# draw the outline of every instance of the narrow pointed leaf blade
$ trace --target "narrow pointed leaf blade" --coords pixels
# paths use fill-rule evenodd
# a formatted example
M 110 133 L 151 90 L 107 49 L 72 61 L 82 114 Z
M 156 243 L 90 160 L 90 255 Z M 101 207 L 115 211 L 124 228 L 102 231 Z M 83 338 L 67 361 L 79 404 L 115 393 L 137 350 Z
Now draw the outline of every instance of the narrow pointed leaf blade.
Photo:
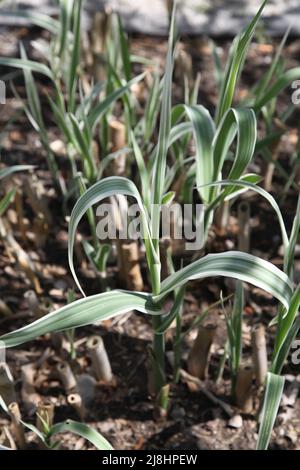
M 69 223 L 68 259 L 71 272 L 78 287 L 84 296 L 84 293 L 81 287 L 74 269 L 73 258 L 73 252 L 75 236 L 78 225 L 83 216 L 90 207 L 108 197 L 113 196 L 118 194 L 133 197 L 136 201 L 141 211 L 141 219 L 144 233 L 143 233 L 147 256 L 154 264 L 156 260 L 152 245 L 148 223 L 147 213 L 142 201 L 141 197 L 134 183 L 127 178 L 119 177 L 109 177 L 103 179 L 92 186 L 78 199 L 72 211 Z M 149 263 L 151 268 L 152 263 Z
M 102 115 L 108 110 L 111 105 L 125 93 L 129 90 L 132 85 L 138 82 L 144 78 L 145 74 L 144 73 L 139 75 L 133 79 L 125 85 L 119 88 L 113 92 L 102 101 L 93 107 L 90 111 L 87 118 L 90 128 L 94 128 L 100 120 Z
M 4 168 L 0 170 L 0 180 L 14 173 L 29 170 L 34 168 L 34 166 L 30 165 L 12 165 L 12 166 Z
M 251 284 L 265 290 L 276 298 L 288 309 L 292 293 L 292 286 L 286 274 L 269 262 L 249 254 L 236 251 L 229 251 L 224 253 L 210 254 L 194 262 L 182 269 L 172 274 L 162 282 L 161 289 L 161 294 L 154 299 L 157 300 L 165 296 L 167 293 L 184 284 L 189 280 L 199 279 L 214 276 L 220 276 L 231 277 Z
M 52 80 L 54 80 L 54 77 L 51 70 L 44 64 L 30 60 L 14 58 L 0 57 L 0 65 L 17 68 L 29 70 L 33 72 L 36 72 L 42 74 L 46 76 Z
M 70 432 L 80 436 L 84 438 L 90 442 L 99 450 L 114 450 L 110 443 L 103 436 L 90 426 L 86 424 L 77 422 L 72 420 L 67 420 L 64 422 L 55 424 L 51 429 L 48 436 L 49 438 L 59 433 L 64 432 Z
M 53 312 L 48 314 L 32 323 L 5 335 L 1 336 L 0 340 L 3 341 L 6 347 L 13 347 L 32 340 L 47 333 L 55 331 L 63 331 L 72 328 L 76 328 L 114 317 L 121 314 L 134 310 L 144 313 L 155 314 L 157 310 L 153 302 L 150 294 L 146 294 L 134 292 L 119 291 L 115 290 L 80 299 L 69 304 Z
M 29 21 L 32 24 L 47 30 L 53 34 L 57 34 L 59 30 L 60 26 L 58 21 L 47 15 L 31 11 L 17 11 L 19 10 L 5 11 L 1 10 L 1 16 L 24 19 Z
M 275 422 L 281 399 L 285 380 L 284 377 L 274 374 L 269 372 L 267 376 L 267 382 L 262 413 L 257 446 L 257 450 L 267 450 L 271 437 L 272 430 Z
M 213 174 L 213 164 L 212 145 L 215 133 L 215 128 L 214 123 L 208 111 L 202 106 L 184 106 L 185 110 L 191 122 L 196 146 L 196 179 L 197 187 L 211 182 Z M 208 201 L 209 198 L 210 188 L 206 187 L 200 188 L 200 194 L 204 201 Z
M 256 185 L 251 182 L 244 179 L 238 180 L 226 180 L 216 181 L 210 184 L 210 186 L 231 186 L 230 190 L 236 190 L 237 187 L 239 187 L 247 189 L 252 190 L 260 195 L 266 199 L 270 204 L 276 213 L 280 227 L 284 246 L 287 249 L 289 242 L 284 221 L 279 207 L 274 197 L 261 187 Z M 227 192 L 224 192 L 224 197 L 227 197 Z
M 274 98 L 278 96 L 280 92 L 286 88 L 294 81 L 299 79 L 300 73 L 300 67 L 297 67 L 284 72 L 274 83 L 254 105 L 253 108 L 256 113 L 257 113 L 267 104 Z
M 229 108 L 231 107 L 237 83 L 244 63 L 248 48 L 253 36 L 258 22 L 261 16 L 263 10 L 268 0 L 264 0 L 259 10 L 246 29 L 243 34 L 242 34 L 235 39 L 222 81 L 222 86 L 216 114 L 216 122 L 218 125 Z
M 158 140 L 155 156 L 153 178 L 154 188 L 152 202 L 159 208 L 162 196 L 164 192 L 164 187 L 166 168 L 167 155 L 169 139 L 171 127 L 171 104 L 172 86 L 173 64 L 173 49 L 175 20 L 175 6 L 174 6 L 171 20 L 165 71 L 163 82 L 160 120 Z

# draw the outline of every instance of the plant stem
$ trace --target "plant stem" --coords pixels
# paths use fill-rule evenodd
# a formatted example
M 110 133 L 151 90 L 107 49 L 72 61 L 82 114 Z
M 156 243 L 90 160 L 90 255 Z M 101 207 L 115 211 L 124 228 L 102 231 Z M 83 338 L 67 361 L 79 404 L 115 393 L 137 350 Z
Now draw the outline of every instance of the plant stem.
M 177 314 L 176 319 L 176 332 L 174 346 L 174 382 L 176 383 L 179 381 L 180 377 L 180 373 L 181 351 L 181 341 L 182 337 L 181 330 L 182 326 L 181 315 L 182 313 L 181 308 L 180 310 Z
M 152 323 L 154 332 L 153 345 L 154 359 L 153 363 L 154 369 L 153 371 L 154 375 L 154 379 L 155 391 L 157 397 L 158 403 L 160 407 L 164 408 L 167 401 L 163 398 L 163 394 L 160 392 L 165 385 L 165 339 L 163 334 L 156 334 L 155 331 L 161 326 L 162 322 L 162 315 L 154 315 L 152 319 Z M 160 291 L 160 269 L 151 269 L 151 282 L 154 295 L 158 295 Z
M 154 376 L 155 390 L 158 397 L 160 392 L 162 388 L 165 384 L 165 339 L 163 334 L 156 334 L 155 331 L 157 329 L 161 326 L 162 321 L 162 317 L 159 315 L 155 315 L 153 317 L 154 339 L 153 337 L 154 362 Z

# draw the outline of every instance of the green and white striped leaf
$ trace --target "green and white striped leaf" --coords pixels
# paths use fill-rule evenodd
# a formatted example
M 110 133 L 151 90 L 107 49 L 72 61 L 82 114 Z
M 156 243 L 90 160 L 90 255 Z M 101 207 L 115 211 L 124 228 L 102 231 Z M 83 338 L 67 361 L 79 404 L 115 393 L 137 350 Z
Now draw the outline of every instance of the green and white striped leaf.
M 290 306 L 286 315 L 282 315 L 279 320 L 276 337 L 275 343 L 271 370 L 275 373 L 280 373 L 293 341 L 298 331 L 299 327 L 299 319 L 296 319 L 299 310 L 300 304 L 300 286 L 299 284 L 294 293 L 290 302 Z
M 184 109 L 192 123 L 181 123 L 172 128 L 170 135 L 170 145 L 174 144 L 175 141 L 193 130 L 196 147 L 196 183 L 202 199 L 207 202 L 211 202 L 217 196 L 212 193 L 208 184 L 218 179 L 221 175 L 222 169 L 230 147 L 237 135 L 237 144 L 232 166 L 230 170 L 228 178 L 233 179 L 239 179 L 245 171 L 253 156 L 256 144 L 257 134 L 257 124 L 255 114 L 253 110 L 249 108 L 232 108 L 227 111 L 222 120 L 217 130 L 209 113 L 203 106 L 178 106 L 173 110 L 177 113 Z
M 198 187 L 211 183 L 214 171 L 213 150 L 212 145 L 215 133 L 215 125 L 207 109 L 202 106 L 183 106 L 192 124 L 193 132 L 196 145 L 196 183 Z M 207 186 L 200 189 L 200 195 L 205 202 L 209 202 L 209 196 L 210 190 Z
M 80 58 L 81 27 L 82 5 L 82 0 L 76 0 L 73 5 L 73 18 L 74 26 L 73 35 L 74 33 L 71 55 L 71 60 L 69 76 L 68 85 L 68 92 L 69 96 L 68 109 L 71 113 L 74 111 L 76 95 L 76 88 L 77 84 L 78 70 Z
M 154 297 L 155 301 L 159 300 L 167 294 L 190 280 L 199 279 L 214 276 L 220 276 L 231 277 L 254 285 L 270 293 L 282 303 L 287 310 L 292 296 L 292 285 L 286 274 L 269 262 L 249 254 L 236 251 L 229 251 L 224 253 L 210 254 L 194 262 L 182 269 L 172 274 L 161 283 L 161 292 L 158 296 Z
M 275 422 L 281 399 L 285 380 L 284 377 L 279 376 L 269 372 L 267 376 L 267 382 L 261 418 L 261 423 L 259 431 L 258 441 L 257 446 L 257 450 L 267 450 L 271 437 L 272 430 Z
M 0 65 L 17 68 L 24 70 L 24 69 L 39 73 L 46 76 L 52 80 L 53 82 L 54 80 L 54 76 L 51 70 L 44 64 L 30 60 L 14 58 L 0 57 Z
M 223 166 L 231 144 L 237 134 L 237 144 L 233 164 L 229 174 L 228 179 L 238 179 L 242 174 L 252 159 L 255 148 L 257 136 L 257 124 L 255 114 L 253 110 L 248 108 L 240 108 L 234 109 L 232 108 L 227 111 L 222 120 L 216 134 L 213 145 L 214 165 L 213 181 L 217 180 L 220 176 Z
M 87 175 L 90 181 L 92 181 L 96 172 L 95 166 L 92 153 L 90 150 L 89 142 L 85 138 L 84 132 L 83 131 L 78 120 L 74 114 L 70 113 L 69 112 L 68 117 L 72 126 L 73 135 L 72 137 L 72 141 L 79 154 L 86 165 L 87 171 Z
M 141 121 L 143 125 L 145 142 L 149 141 L 152 135 L 156 125 L 157 117 L 159 110 L 160 99 L 162 90 L 157 72 L 153 77 L 153 84 L 150 90 L 148 99 L 146 104 L 144 116 Z
M 300 75 L 300 66 L 287 71 L 282 74 L 268 90 L 264 94 L 259 100 L 257 100 L 253 106 L 253 108 L 256 114 L 267 104 L 274 98 L 276 98 L 279 94 L 282 91 L 290 85 L 294 81 L 299 79 Z
M 92 443 L 98 450 L 114 450 L 110 443 L 99 433 L 89 425 L 71 420 L 67 420 L 64 422 L 55 424 L 51 427 L 50 431 L 47 436 L 48 439 L 60 433 L 65 432 L 70 432 L 80 436 Z
M 299 193 L 296 212 L 293 223 L 289 241 L 288 246 L 288 247 L 285 251 L 284 257 L 285 259 L 285 269 L 290 278 L 292 277 L 293 270 L 293 266 L 295 250 L 299 235 L 300 231 L 300 195 Z
M 59 50 L 59 55 L 62 56 L 66 50 L 67 44 L 67 40 L 70 29 L 72 16 L 72 12 L 74 0 L 60 0 L 59 5 L 60 9 L 59 26 L 59 41 L 60 45 Z
M 169 140 L 169 146 L 171 146 L 178 140 L 182 137 L 186 136 L 186 134 L 193 132 L 193 126 L 191 122 L 183 122 L 178 124 L 177 124 L 171 128 Z M 201 104 L 200 106 L 197 106 L 197 108 L 201 106 L 202 108 Z
M 159 326 L 155 331 L 155 334 L 164 334 L 166 331 L 171 325 L 177 316 L 179 312 L 182 307 L 183 301 L 184 299 L 185 287 L 181 287 L 178 291 L 175 296 L 175 300 L 170 312 L 162 321 L 162 322 Z
M 253 93 L 257 101 L 262 98 L 269 86 L 272 80 L 273 76 L 276 76 L 277 72 L 278 66 L 280 66 L 280 60 L 282 53 L 290 32 L 291 26 L 289 26 L 278 48 L 269 68 L 263 77 L 258 83 L 258 85 L 254 87 Z
M 158 250 L 159 228 L 159 223 L 157 223 L 159 216 L 162 197 L 164 193 L 165 185 L 167 155 L 171 125 L 171 109 L 172 87 L 173 63 L 173 50 L 174 36 L 175 20 L 176 2 L 175 2 L 172 15 L 169 34 L 168 49 L 166 61 L 165 73 L 163 81 L 162 98 L 159 129 L 158 142 L 155 151 L 155 156 L 153 172 L 153 184 L 154 188 L 152 197 L 153 211 L 151 218 L 152 228 L 152 232 L 154 239 L 154 245 L 157 251 Z
M 28 112 L 32 114 L 32 119 L 36 124 L 40 132 L 45 132 L 45 127 L 42 115 L 41 105 L 36 85 L 33 78 L 31 70 L 25 68 L 23 72 L 24 74 L 26 92 L 29 108 Z M 26 52 L 22 43 L 21 42 L 20 47 L 21 60 L 27 60 Z
M 287 358 L 294 341 L 300 329 L 300 317 L 297 317 L 293 325 L 290 329 L 287 336 L 274 360 L 272 364 L 271 371 L 275 373 L 280 374 Z
M 14 173 L 29 170 L 34 168 L 34 166 L 30 165 L 12 165 L 12 166 L 1 169 L 0 170 L 0 180 Z
M 133 79 L 125 85 L 119 88 L 112 93 L 108 96 L 102 101 L 95 105 L 90 111 L 87 118 L 88 123 L 90 128 L 92 129 L 96 126 L 103 115 L 115 101 L 121 97 L 125 93 L 129 90 L 132 85 L 140 81 L 145 77 L 145 73 L 139 75 Z
M 231 189 L 238 187 L 247 188 L 254 191 L 259 194 L 267 200 L 270 204 L 276 213 L 280 227 L 284 246 L 285 250 L 288 248 L 289 242 L 288 236 L 286 230 L 284 221 L 279 207 L 272 195 L 259 186 L 248 181 L 240 179 L 241 180 L 227 180 L 217 181 L 210 184 L 210 186 L 231 186 Z M 222 199 L 222 194 L 220 194 L 218 198 Z M 226 197 L 227 193 L 224 193 L 223 196 Z
M 22 11 L 15 10 L 11 11 L 5 11 L 1 10 L 1 16 L 16 18 L 22 18 L 30 21 L 34 25 L 42 28 L 48 30 L 51 34 L 56 34 L 59 32 L 60 26 L 59 22 L 50 16 L 35 12 L 31 11 L 30 12 L 22 10 Z
M 133 151 L 139 172 L 141 183 L 142 192 L 144 204 L 149 212 L 150 206 L 150 193 L 151 195 L 150 187 L 150 183 L 148 171 L 146 167 L 144 159 L 140 148 L 134 134 L 131 130 L 130 137 L 132 143 Z
M 228 194 L 227 196 L 227 192 L 222 194 L 222 199 L 224 198 L 225 201 L 229 201 L 235 198 L 248 191 L 248 187 L 235 186 L 237 187 L 233 186 L 228 190 Z M 262 178 L 258 175 L 257 174 L 249 173 L 250 174 L 246 174 L 242 175 L 238 181 L 243 182 L 248 182 L 253 184 L 256 185 L 260 182 Z
M 238 82 L 248 49 L 250 43 L 254 34 L 254 32 L 263 10 L 268 0 L 264 0 L 259 10 L 246 29 L 245 32 L 235 38 L 234 42 L 231 49 L 225 72 L 222 79 L 222 86 L 216 114 L 216 123 L 219 124 L 229 108 L 231 107 L 237 82 Z
M 144 313 L 153 314 L 160 313 L 156 308 L 153 302 L 150 294 L 114 290 L 80 299 L 40 318 L 32 323 L 5 335 L 1 336 L 0 340 L 4 342 L 6 347 L 13 347 L 32 340 L 47 333 L 55 331 L 61 331 L 95 323 L 95 322 L 105 320 L 130 311 L 135 310 Z
M 83 295 L 85 295 L 81 287 L 74 269 L 73 258 L 73 252 L 75 236 L 78 225 L 82 217 L 91 206 L 98 203 L 104 199 L 118 194 L 133 197 L 137 202 L 141 211 L 141 219 L 143 226 L 145 246 L 150 269 L 154 269 L 153 265 L 158 264 L 152 243 L 148 222 L 148 216 L 140 195 L 134 183 L 127 178 L 119 177 L 109 177 L 103 179 L 92 186 L 78 199 L 72 211 L 69 224 L 68 256 L 70 269 L 76 283 Z

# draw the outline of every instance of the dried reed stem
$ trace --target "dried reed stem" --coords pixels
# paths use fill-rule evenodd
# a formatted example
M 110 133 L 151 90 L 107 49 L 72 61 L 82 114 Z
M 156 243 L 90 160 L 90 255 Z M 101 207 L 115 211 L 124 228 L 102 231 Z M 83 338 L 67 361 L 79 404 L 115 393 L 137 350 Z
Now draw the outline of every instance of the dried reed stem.
M 14 431 L 18 448 L 22 450 L 26 449 L 26 442 L 24 428 L 22 423 L 21 422 L 21 415 L 19 407 L 17 402 L 13 402 L 9 404 L 8 408 L 11 418 Z
M 259 387 L 264 385 L 268 370 L 267 345 L 266 346 L 265 327 L 261 324 L 253 326 L 251 334 L 252 351 L 254 367 L 254 371 L 256 380 L 256 383 Z
M 206 378 L 208 369 L 209 361 L 209 356 L 210 350 L 216 331 L 216 325 L 209 324 L 206 326 L 200 326 L 198 330 L 198 334 L 189 355 L 188 360 L 188 370 L 190 374 L 202 380 Z
M 91 357 L 92 363 L 92 368 L 95 376 L 97 380 L 101 381 L 110 382 L 113 377 L 110 363 L 102 338 L 99 336 L 93 336 L 88 339 L 87 346 Z

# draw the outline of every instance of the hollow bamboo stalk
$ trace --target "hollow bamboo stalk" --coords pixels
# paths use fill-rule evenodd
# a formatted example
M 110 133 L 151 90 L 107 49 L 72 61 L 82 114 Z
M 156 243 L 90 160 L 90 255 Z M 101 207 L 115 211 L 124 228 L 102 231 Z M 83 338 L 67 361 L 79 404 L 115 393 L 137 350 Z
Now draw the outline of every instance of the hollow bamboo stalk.
M 51 428 L 53 424 L 54 414 L 54 404 L 49 401 L 45 401 L 45 402 L 41 401 L 38 405 L 37 409 L 37 413 L 36 426 L 37 427 L 39 431 L 43 432 L 44 430 L 44 425 L 43 421 L 47 423 L 48 427 Z
M 106 39 L 107 27 L 108 26 L 107 22 L 108 18 L 106 13 L 104 12 L 96 12 L 93 19 L 92 34 L 92 38 L 91 39 L 93 52 L 96 54 L 101 54 L 104 52 L 104 48 Z
M 193 87 L 194 83 L 193 74 L 193 69 L 192 58 L 190 54 L 183 49 L 179 50 L 175 58 L 175 76 L 177 80 L 179 83 L 183 83 L 185 78 L 186 78 L 188 82 L 189 89 L 190 91 Z
M 268 370 L 267 346 L 266 343 L 265 330 L 264 325 L 260 324 L 255 326 L 254 326 L 251 333 L 252 351 L 255 377 L 257 386 L 259 387 L 264 385 Z
M 238 205 L 238 223 L 239 227 L 238 240 L 238 251 L 249 252 L 250 250 L 250 207 L 248 202 L 244 201 Z
M 0 365 L 0 394 L 2 397 L 7 406 L 11 403 L 16 401 L 16 397 L 13 377 L 9 367 L 5 362 L 1 362 Z
M 101 381 L 110 382 L 113 377 L 110 362 L 102 338 L 99 336 L 93 336 L 88 339 L 87 346 L 91 358 L 92 364 L 92 368 L 95 376 L 97 380 Z
M 202 380 L 206 378 L 208 370 L 210 349 L 217 329 L 216 325 L 209 324 L 205 326 L 201 325 L 198 330 L 198 334 L 189 355 L 188 360 L 188 372 L 192 375 Z
M 120 266 L 120 277 L 126 284 L 127 289 L 137 291 L 142 291 L 144 286 L 141 272 L 140 268 L 139 255 L 139 247 L 137 242 L 124 243 L 123 244 L 121 240 L 118 245 L 120 250 L 121 265 Z
M 91 31 L 91 48 L 94 58 L 94 76 L 99 80 L 103 80 L 105 77 L 105 66 L 103 61 L 102 56 L 105 51 L 107 39 L 109 35 L 111 27 L 111 19 L 112 11 L 110 7 L 106 6 L 104 10 L 100 12 L 96 12 L 94 16 Z
M 253 397 L 252 390 L 253 370 L 250 365 L 243 364 L 239 366 L 237 373 L 236 388 L 236 403 L 239 408 L 245 413 L 251 413 L 253 409 Z
M 126 127 L 120 120 L 114 119 L 109 122 L 110 135 L 111 143 L 111 151 L 116 152 L 120 150 L 126 146 Z M 125 176 L 126 172 L 126 153 L 118 155 L 118 157 L 113 159 L 111 163 L 111 171 L 113 175 L 118 176 Z
M 40 213 L 38 213 L 35 218 L 34 221 L 33 226 L 33 230 L 35 234 L 35 243 L 38 248 L 43 248 L 45 245 L 48 237 L 49 227 L 47 222 L 44 216 L 44 214 Z
M 131 290 L 142 291 L 144 286 L 140 268 L 140 261 L 139 256 L 140 252 L 138 242 L 136 241 L 129 241 L 124 239 L 124 234 L 116 239 L 116 246 L 118 254 L 118 276 L 121 283 L 125 285 L 127 289 Z M 111 198 L 110 200 L 114 210 L 114 215 L 116 227 L 120 235 L 125 229 L 124 224 L 126 221 L 128 210 L 128 203 L 124 196 L 119 195 Z
M 215 212 L 215 220 L 214 220 L 216 228 L 217 233 L 221 236 L 225 236 L 227 232 L 228 225 L 229 219 L 229 203 L 230 202 L 226 201 L 224 203 L 219 206 Z
M 40 396 L 36 391 L 34 384 L 34 379 L 36 370 L 33 364 L 27 364 L 21 367 L 21 382 L 22 380 L 21 393 L 22 401 L 29 410 L 35 410 L 40 400 Z
M 73 393 L 75 394 L 69 394 L 67 398 L 67 401 L 69 405 L 73 407 L 80 418 L 81 421 L 84 421 L 85 413 L 84 405 L 83 405 L 81 397 L 78 393 Z
M 15 436 L 18 449 L 22 450 L 26 449 L 26 442 L 24 428 L 22 423 L 21 422 L 21 415 L 19 407 L 17 402 L 11 402 L 8 407 L 9 413 L 11 418 Z
M 67 362 L 62 362 L 57 365 L 57 371 L 60 379 L 65 390 L 67 394 L 74 392 L 77 388 L 77 382 L 72 370 Z

